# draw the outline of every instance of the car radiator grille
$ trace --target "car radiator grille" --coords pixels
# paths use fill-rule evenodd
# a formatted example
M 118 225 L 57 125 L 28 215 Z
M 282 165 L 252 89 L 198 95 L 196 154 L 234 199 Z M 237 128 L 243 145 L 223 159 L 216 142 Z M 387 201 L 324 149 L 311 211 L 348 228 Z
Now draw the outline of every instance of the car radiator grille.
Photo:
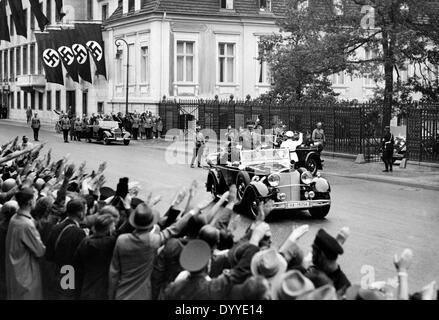
M 281 173 L 280 176 L 280 185 L 279 189 L 280 193 L 284 193 L 286 196 L 286 201 L 300 201 L 300 177 L 299 173 L 296 171 L 292 173 Z

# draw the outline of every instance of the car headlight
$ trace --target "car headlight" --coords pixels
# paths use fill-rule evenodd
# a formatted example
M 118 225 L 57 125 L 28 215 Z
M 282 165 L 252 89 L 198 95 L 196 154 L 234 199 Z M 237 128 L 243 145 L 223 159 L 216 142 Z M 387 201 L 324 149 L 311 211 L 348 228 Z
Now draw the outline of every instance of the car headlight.
M 307 185 L 310 185 L 313 181 L 314 178 L 312 174 L 308 171 L 307 171 L 303 173 L 302 172 L 301 178 L 302 182 Z
M 269 182 L 270 186 L 275 187 L 279 186 L 280 182 L 280 175 L 276 174 L 271 174 L 268 178 L 268 184 Z
M 322 178 L 320 178 L 316 181 L 315 186 L 315 190 L 320 193 L 325 193 L 330 191 L 330 186 L 327 180 Z

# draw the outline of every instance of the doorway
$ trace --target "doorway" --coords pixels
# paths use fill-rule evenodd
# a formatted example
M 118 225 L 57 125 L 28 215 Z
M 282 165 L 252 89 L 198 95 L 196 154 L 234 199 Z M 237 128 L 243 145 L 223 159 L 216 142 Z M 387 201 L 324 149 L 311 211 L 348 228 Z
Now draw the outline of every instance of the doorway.
M 74 90 L 72 91 L 66 91 L 66 111 L 70 110 L 69 109 L 70 106 L 72 115 L 76 115 L 76 91 Z

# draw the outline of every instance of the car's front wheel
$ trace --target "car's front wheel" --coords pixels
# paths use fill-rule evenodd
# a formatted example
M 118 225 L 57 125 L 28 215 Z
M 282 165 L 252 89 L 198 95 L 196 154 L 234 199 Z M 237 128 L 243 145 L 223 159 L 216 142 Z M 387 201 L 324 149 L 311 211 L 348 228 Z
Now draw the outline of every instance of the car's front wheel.
M 246 189 L 243 200 L 242 201 L 242 208 L 245 212 L 244 213 L 249 215 L 250 217 L 255 218 L 258 216 L 258 209 L 260 200 L 258 198 L 258 194 L 254 187 L 251 186 Z
M 124 140 L 124 145 L 127 146 L 130 144 L 130 140 Z
M 103 141 L 104 145 L 109 145 L 110 143 L 110 139 L 109 141 L 108 137 L 104 137 Z
M 242 200 L 247 187 L 250 183 L 251 182 L 249 174 L 246 172 L 242 172 L 242 171 L 238 173 L 236 181 L 237 193 L 237 198 L 238 200 Z
M 311 157 L 306 161 L 306 165 L 305 166 L 308 171 L 311 172 L 312 175 L 316 175 L 318 170 L 318 163 L 316 158 L 315 157 Z

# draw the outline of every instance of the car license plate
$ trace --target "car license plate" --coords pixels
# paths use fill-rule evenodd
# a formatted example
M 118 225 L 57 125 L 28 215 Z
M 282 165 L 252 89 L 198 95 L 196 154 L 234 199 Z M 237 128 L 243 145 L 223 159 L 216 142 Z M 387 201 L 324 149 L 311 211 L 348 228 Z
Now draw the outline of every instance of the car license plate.
M 307 201 L 302 201 L 298 202 L 288 203 L 288 208 L 291 209 L 297 208 L 310 207 L 310 203 Z

